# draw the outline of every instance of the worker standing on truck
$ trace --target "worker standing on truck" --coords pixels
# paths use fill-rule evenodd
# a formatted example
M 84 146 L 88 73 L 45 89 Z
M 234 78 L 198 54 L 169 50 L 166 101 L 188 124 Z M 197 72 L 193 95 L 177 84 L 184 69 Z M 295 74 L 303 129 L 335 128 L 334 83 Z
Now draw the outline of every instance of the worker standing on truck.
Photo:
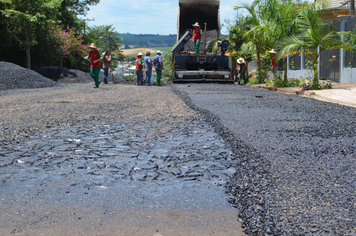
M 192 26 L 194 27 L 193 32 L 193 42 L 195 46 L 196 55 L 197 54 L 199 54 L 200 44 L 202 39 L 203 31 L 202 31 L 200 26 L 198 22 L 197 22 Z
M 245 86 L 247 83 L 247 65 L 244 59 L 243 58 L 239 58 L 237 61 L 237 63 L 239 67 L 238 80 L 238 84 L 241 84 L 241 80 L 243 77 L 244 83 Z

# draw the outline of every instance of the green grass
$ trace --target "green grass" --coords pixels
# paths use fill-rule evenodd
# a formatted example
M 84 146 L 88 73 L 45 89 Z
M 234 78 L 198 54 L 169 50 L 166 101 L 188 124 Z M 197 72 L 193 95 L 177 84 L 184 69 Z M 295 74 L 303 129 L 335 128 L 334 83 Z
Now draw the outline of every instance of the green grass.
M 153 48 L 157 51 L 158 50 L 162 51 L 163 54 L 169 52 L 170 52 L 171 48 L 172 47 L 155 47 Z

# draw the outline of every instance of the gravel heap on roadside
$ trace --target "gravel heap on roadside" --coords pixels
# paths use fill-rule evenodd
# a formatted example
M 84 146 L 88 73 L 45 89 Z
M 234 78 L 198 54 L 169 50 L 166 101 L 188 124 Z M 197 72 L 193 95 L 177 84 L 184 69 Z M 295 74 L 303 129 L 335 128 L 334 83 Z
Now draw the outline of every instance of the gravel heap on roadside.
M 85 72 L 75 69 L 68 69 L 64 67 L 60 67 L 48 66 L 47 67 L 43 67 L 36 69 L 36 73 L 37 72 L 46 77 L 50 79 L 59 83 L 86 83 L 93 82 L 93 80 L 90 74 L 90 73 Z M 108 79 L 108 81 L 116 84 L 119 83 L 121 84 L 126 83 L 132 83 L 132 81 L 127 80 L 123 78 L 109 74 Z M 100 71 L 99 78 L 102 83 L 103 81 L 104 71 L 101 69 Z
M 60 67 L 49 66 L 45 67 L 37 68 L 36 71 L 37 72 L 46 77 L 50 79 L 59 83 L 85 83 L 92 82 L 93 80 L 90 75 L 91 74 L 75 69 L 70 69 L 70 70 L 64 67 Z
M 57 81 L 65 77 L 68 77 L 73 78 L 78 77 L 76 73 L 72 72 L 66 68 L 64 67 L 60 67 L 49 66 L 45 67 L 37 68 L 35 71 L 48 78 L 52 80 Z
M 0 90 L 15 89 L 28 89 L 37 88 L 52 87 L 57 85 L 57 83 L 45 77 L 34 71 L 24 68 L 12 63 L 4 62 L 0 61 Z
M 355 108 L 327 102 L 255 88 L 241 86 L 192 84 L 193 85 L 174 85 L 188 105 L 204 114 L 207 120 L 231 147 L 236 156 L 236 174 L 226 186 L 231 202 L 239 211 L 239 215 L 246 234 L 254 235 L 356 235 L 356 199 L 355 188 L 356 178 L 354 168 L 356 164 L 356 135 Z

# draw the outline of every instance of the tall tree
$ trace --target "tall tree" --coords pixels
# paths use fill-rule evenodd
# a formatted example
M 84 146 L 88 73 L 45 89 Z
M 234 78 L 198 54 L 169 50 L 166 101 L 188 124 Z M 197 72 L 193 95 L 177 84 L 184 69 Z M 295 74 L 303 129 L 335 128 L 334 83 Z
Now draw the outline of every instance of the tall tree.
M 34 33 L 37 27 L 41 27 L 45 28 L 46 23 L 53 23 L 56 11 L 59 7 L 62 0 L 29 0 L 25 1 L 21 0 L 0 0 L 4 7 L 0 12 L 6 20 L 6 24 L 9 29 L 11 33 L 21 44 L 25 46 L 26 50 L 26 54 L 27 68 L 31 69 L 31 57 L 30 50 L 31 44 L 34 44 L 36 37 Z
M 57 18 L 65 28 L 69 26 L 71 28 L 76 28 L 79 32 L 81 28 L 85 33 L 84 26 L 86 25 L 82 23 L 84 22 L 77 17 L 80 15 L 85 16 L 90 6 L 93 6 L 98 4 L 100 0 L 81 0 L 83 1 L 77 0 L 62 0 L 57 16 L 56 15 Z
M 99 0 L 65 0 L 71 8 L 73 13 L 73 14 L 80 15 L 86 15 L 88 10 L 90 9 L 89 6 L 93 6 L 98 4 L 101 1 Z
M 115 51 L 117 54 L 121 54 L 120 50 L 119 49 L 121 46 L 121 42 L 122 38 L 118 36 L 118 34 L 115 30 L 115 28 L 111 25 L 103 25 L 99 26 L 94 26 L 89 28 L 88 37 L 92 38 L 93 43 L 94 41 L 100 49 L 107 50 Z
M 244 36 L 252 43 L 254 44 L 256 50 L 257 60 L 257 64 L 258 68 L 261 68 L 261 53 L 269 47 L 267 46 L 273 44 L 274 40 L 273 36 L 276 28 L 276 24 L 272 21 L 268 21 L 258 9 L 259 0 L 255 0 L 250 4 L 244 3 L 240 6 L 235 6 L 235 10 L 242 9 L 246 9 L 249 13 L 251 17 L 251 29 L 246 32 Z M 259 82 L 263 81 L 263 77 L 261 73 L 259 73 L 258 78 Z
M 275 42 L 274 45 L 271 45 L 272 48 L 277 48 L 277 42 L 283 38 L 293 35 L 299 31 L 296 22 L 296 18 L 299 10 L 301 10 L 305 4 L 297 4 L 289 0 L 284 1 L 276 0 L 259 0 L 259 8 L 261 12 L 266 18 L 269 21 L 273 21 L 276 26 L 274 33 Z M 287 75 L 287 71 L 288 67 L 286 61 L 287 57 L 284 57 L 284 79 L 286 82 L 288 78 Z

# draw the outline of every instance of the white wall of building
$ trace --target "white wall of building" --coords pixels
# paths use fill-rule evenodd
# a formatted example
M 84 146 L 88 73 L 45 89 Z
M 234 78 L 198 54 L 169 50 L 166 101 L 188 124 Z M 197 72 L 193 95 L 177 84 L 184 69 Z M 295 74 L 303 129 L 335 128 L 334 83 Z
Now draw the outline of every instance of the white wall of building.
M 342 68 L 341 73 L 340 80 L 340 84 L 356 84 L 356 68 Z

